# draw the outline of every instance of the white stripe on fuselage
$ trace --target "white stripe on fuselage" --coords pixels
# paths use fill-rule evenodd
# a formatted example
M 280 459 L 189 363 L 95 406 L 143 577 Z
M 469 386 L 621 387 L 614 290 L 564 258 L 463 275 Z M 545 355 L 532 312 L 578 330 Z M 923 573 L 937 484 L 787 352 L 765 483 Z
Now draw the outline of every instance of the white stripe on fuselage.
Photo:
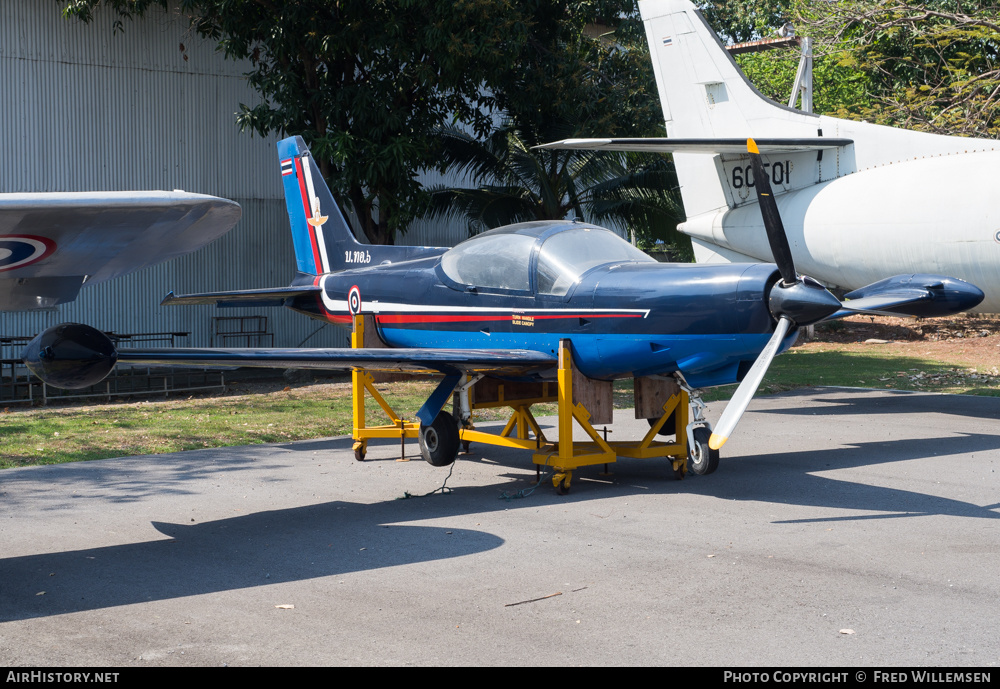
M 362 292 L 360 313 L 365 314 L 396 313 L 428 313 L 449 312 L 494 313 L 512 312 L 521 313 L 562 313 L 569 311 L 576 313 L 626 313 L 641 314 L 644 319 L 649 315 L 650 309 L 566 308 L 527 308 L 505 307 L 482 307 L 412 304 L 374 301 L 367 302 Z M 321 282 L 321 296 L 324 307 L 332 313 L 350 313 L 347 300 L 329 298 L 325 282 L 331 275 L 324 275 Z

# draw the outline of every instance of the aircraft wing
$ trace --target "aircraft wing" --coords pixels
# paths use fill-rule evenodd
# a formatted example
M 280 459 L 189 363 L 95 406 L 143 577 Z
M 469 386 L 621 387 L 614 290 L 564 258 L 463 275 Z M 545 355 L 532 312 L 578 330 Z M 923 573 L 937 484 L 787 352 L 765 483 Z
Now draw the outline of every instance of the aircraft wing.
M 281 306 L 286 300 L 299 296 L 321 292 L 323 288 L 318 285 L 303 285 L 286 287 L 201 293 L 184 295 L 176 295 L 172 292 L 165 296 L 160 305 L 198 305 L 213 304 L 219 307 L 243 307 Z
M 713 154 L 747 154 L 747 138 L 615 138 L 603 139 L 591 138 L 589 139 L 570 139 L 544 144 L 533 148 L 548 150 L 592 150 L 671 153 L 675 152 Z M 839 148 L 853 144 L 853 140 L 841 138 L 813 137 L 809 138 L 769 138 L 755 139 L 760 153 L 764 154 L 793 152 Z
M 74 300 L 82 284 L 96 284 L 191 252 L 211 242 L 232 228 L 240 218 L 241 208 L 234 202 L 216 197 L 177 191 L 130 191 L 126 192 L 91 192 L 0 194 L 0 310 L 26 310 L 49 307 Z
M 117 362 L 147 365 L 251 367 L 336 370 L 357 367 L 376 370 L 453 373 L 481 373 L 516 376 L 550 368 L 558 364 L 557 356 L 531 350 L 468 350 L 412 348 L 331 348 L 322 349 L 276 348 L 173 348 L 141 349 L 125 348 L 118 351 Z
M 525 376 L 557 366 L 559 361 L 555 355 L 531 350 L 471 350 L 415 348 L 185 348 L 117 349 L 107 335 L 88 325 L 65 323 L 47 329 L 32 340 L 22 353 L 22 358 L 30 370 L 45 382 L 60 388 L 77 389 L 90 386 L 104 379 L 117 363 L 176 366 L 288 368 L 334 370 L 361 367 L 368 369 L 444 373 L 447 377 L 469 372 L 509 376 Z

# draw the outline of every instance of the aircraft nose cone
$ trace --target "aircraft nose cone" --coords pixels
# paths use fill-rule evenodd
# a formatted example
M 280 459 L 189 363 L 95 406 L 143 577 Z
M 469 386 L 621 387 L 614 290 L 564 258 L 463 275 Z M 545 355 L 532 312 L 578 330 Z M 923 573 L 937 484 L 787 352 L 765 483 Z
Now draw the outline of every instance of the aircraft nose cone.
M 47 384 L 64 389 L 79 389 L 88 387 L 101 381 L 110 373 L 116 363 L 118 354 L 112 342 L 104 333 L 90 326 L 72 323 L 65 323 L 52 327 L 35 337 L 22 352 L 22 359 L 30 370 Z
M 773 286 L 769 299 L 769 307 L 775 318 L 787 317 L 797 326 L 805 326 L 820 321 L 838 311 L 842 305 L 840 301 L 822 285 L 810 279 L 804 279 L 787 287 L 780 282 Z

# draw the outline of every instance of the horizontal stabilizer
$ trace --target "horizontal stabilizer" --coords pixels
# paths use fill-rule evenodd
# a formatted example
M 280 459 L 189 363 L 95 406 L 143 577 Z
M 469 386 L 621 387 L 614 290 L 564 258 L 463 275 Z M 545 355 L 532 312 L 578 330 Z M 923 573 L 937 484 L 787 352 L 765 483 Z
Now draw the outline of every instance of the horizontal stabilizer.
M 747 138 L 625 138 L 603 139 L 591 138 L 589 139 L 568 139 L 541 145 L 534 148 L 546 150 L 601 150 L 610 151 L 670 153 L 674 152 L 716 154 L 747 154 Z M 755 139 L 761 154 L 782 153 L 840 148 L 853 144 L 853 140 L 840 138 L 810 137 L 812 138 L 765 138 Z
M 286 300 L 296 297 L 320 292 L 322 288 L 317 285 L 300 286 L 201 293 L 182 295 L 175 295 L 172 291 L 162 300 L 160 305 L 215 305 L 221 307 L 245 307 L 282 306 Z

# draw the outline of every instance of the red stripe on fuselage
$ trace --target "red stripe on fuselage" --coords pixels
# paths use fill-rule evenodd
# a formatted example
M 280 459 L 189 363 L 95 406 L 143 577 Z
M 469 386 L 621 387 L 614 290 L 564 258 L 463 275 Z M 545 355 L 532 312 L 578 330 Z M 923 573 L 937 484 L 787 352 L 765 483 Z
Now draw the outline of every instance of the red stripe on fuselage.
M 304 179 L 304 172 L 300 157 L 296 156 L 294 159 L 296 168 L 297 177 L 304 208 L 304 214 L 307 221 L 307 229 L 314 257 L 314 264 L 317 274 L 323 270 L 316 236 L 315 229 L 308 221 L 311 217 L 311 205 L 309 201 L 308 194 Z
M 424 315 L 420 314 L 376 315 L 376 319 L 379 323 L 390 324 L 419 323 L 466 322 L 483 321 L 509 321 L 516 317 L 530 317 L 537 320 L 550 319 L 561 319 L 584 318 L 588 319 L 601 318 L 641 318 L 644 314 L 597 314 L 585 313 L 549 314 L 517 313 L 515 314 L 480 315 Z

